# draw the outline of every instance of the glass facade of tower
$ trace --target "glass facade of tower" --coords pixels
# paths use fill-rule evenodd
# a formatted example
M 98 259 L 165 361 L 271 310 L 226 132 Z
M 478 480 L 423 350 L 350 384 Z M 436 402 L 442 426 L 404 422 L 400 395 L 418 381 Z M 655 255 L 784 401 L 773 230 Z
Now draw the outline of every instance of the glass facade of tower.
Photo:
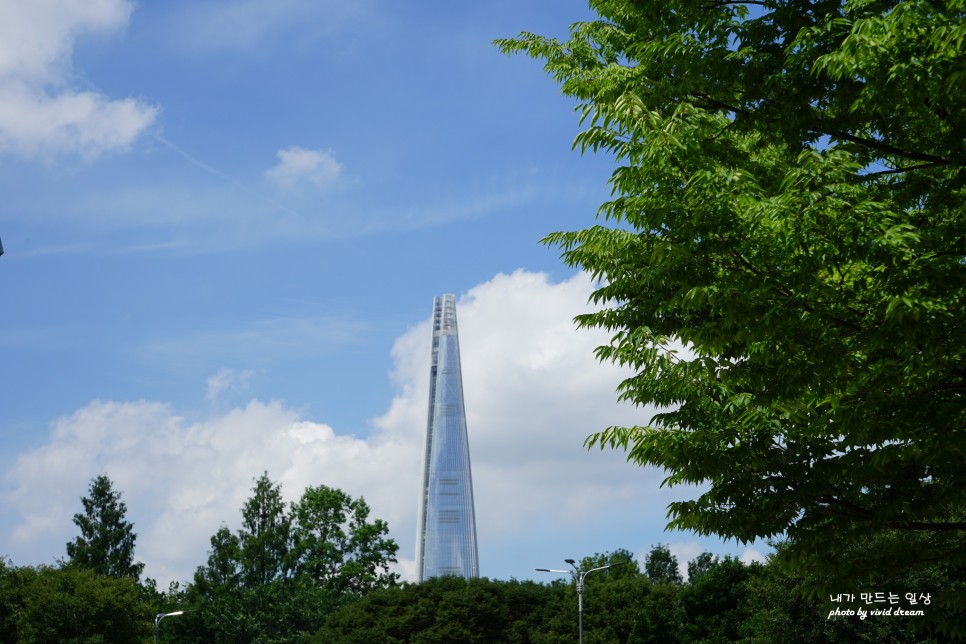
M 428 417 L 417 543 L 417 568 L 419 581 L 440 576 L 460 576 L 467 578 L 478 577 L 478 559 L 473 494 L 468 441 L 463 396 L 456 314 L 455 296 L 447 294 L 436 298 L 434 302 L 432 349 Z

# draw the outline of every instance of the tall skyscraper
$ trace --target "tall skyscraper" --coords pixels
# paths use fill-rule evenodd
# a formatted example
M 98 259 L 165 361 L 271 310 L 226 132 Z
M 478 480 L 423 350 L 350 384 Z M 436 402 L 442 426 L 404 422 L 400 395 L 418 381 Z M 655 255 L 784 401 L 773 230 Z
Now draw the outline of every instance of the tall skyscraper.
M 478 577 L 478 559 L 472 482 L 460 363 L 455 296 L 448 294 L 434 299 L 433 327 L 428 416 L 417 542 L 418 581 L 441 576 L 460 576 L 467 578 Z

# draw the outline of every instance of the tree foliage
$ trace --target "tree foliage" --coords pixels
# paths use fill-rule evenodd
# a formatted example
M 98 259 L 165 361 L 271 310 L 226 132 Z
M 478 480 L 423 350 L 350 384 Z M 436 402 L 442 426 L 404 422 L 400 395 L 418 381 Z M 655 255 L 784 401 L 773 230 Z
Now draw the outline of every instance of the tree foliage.
M 244 504 L 242 510 L 242 528 L 236 537 L 239 545 L 238 562 L 244 586 L 262 586 L 285 577 L 288 573 L 287 559 L 291 543 L 291 519 L 288 515 L 286 505 L 281 495 L 280 485 L 273 483 L 264 472 L 255 482 L 251 497 Z
M 32 643 L 77 642 L 126 644 L 146 640 L 151 634 L 152 605 L 147 593 L 130 578 L 116 578 L 96 573 L 92 570 L 70 565 L 59 567 L 12 567 L 0 561 L 0 641 Z
M 133 524 L 126 520 L 127 506 L 121 499 L 121 493 L 113 489 L 112 482 L 105 473 L 93 479 L 90 484 L 88 496 L 81 498 L 85 512 L 74 515 L 73 520 L 82 533 L 66 545 L 69 562 L 74 565 L 91 570 L 100 575 L 138 579 L 144 567 L 143 563 L 133 561 L 136 537 Z
M 634 561 L 588 575 L 584 591 L 584 641 L 588 644 L 653 644 L 732 642 L 915 642 L 924 644 L 940 641 L 925 631 L 930 618 L 883 616 L 829 618 L 830 600 L 809 596 L 815 578 L 792 575 L 774 562 L 745 564 L 731 557 L 717 558 L 706 552 L 689 562 L 688 569 L 701 571 L 695 578 L 673 583 L 652 580 Z M 333 643 L 406 642 L 512 642 L 540 644 L 562 644 L 577 641 L 577 599 L 573 581 L 556 580 L 548 584 L 481 579 L 438 578 L 417 585 L 408 584 L 373 592 L 333 611 L 312 641 Z M 904 581 L 905 589 L 925 591 L 938 585 L 956 586 L 955 572 L 935 569 L 928 580 L 909 578 Z M 586 557 L 581 563 L 582 570 L 627 559 L 627 550 Z M 666 547 L 658 545 L 650 552 L 666 553 Z
M 785 535 L 790 541 L 781 554 L 789 562 L 856 576 L 870 571 L 966 559 L 966 327 L 963 304 L 966 297 L 966 95 L 966 4 L 961 0 L 806 0 L 746 2 L 590 0 L 600 19 L 573 25 L 566 43 L 526 33 L 497 43 L 507 52 L 524 52 L 545 61 L 547 70 L 580 105 L 585 129 L 574 142 L 578 150 L 611 153 L 619 165 L 610 179 L 614 197 L 600 208 L 601 223 L 585 230 L 553 233 L 545 241 L 562 249 L 566 263 L 588 270 L 601 283 L 592 298 L 603 309 L 577 318 L 581 326 L 609 329 L 614 335 L 597 356 L 630 367 L 635 373 L 619 385 L 620 398 L 662 409 L 646 426 L 608 428 L 589 437 L 587 444 L 626 449 L 631 461 L 666 469 L 665 485 L 700 484 L 699 497 L 669 504 L 669 527 L 745 540 Z M 846 549 L 828 546 L 871 539 L 879 545 L 845 567 Z
M 828 586 L 829 572 L 791 570 L 778 562 L 787 543 L 777 543 L 777 556 L 741 582 L 746 596 L 738 629 L 745 639 L 758 642 L 881 642 L 914 643 L 959 641 L 966 632 L 966 612 L 954 597 L 966 595 L 966 572 L 963 568 L 943 563 L 919 567 L 900 576 L 886 571 L 869 576 L 861 591 L 839 587 L 839 591 L 817 596 L 814 589 Z M 829 617 L 833 609 L 864 610 L 867 617 L 847 616 Z M 922 616 L 904 617 L 894 613 L 898 607 L 904 610 L 923 609 Z M 906 598 L 909 593 L 918 597 L 929 596 L 929 605 L 920 601 L 914 605 Z M 872 601 L 863 594 L 879 592 L 883 598 L 892 595 L 895 599 Z M 877 617 L 870 613 L 877 608 L 889 612 Z
M 389 564 L 395 562 L 396 543 L 388 537 L 388 525 L 382 520 L 369 521 L 370 508 L 363 498 L 354 499 L 341 490 L 324 486 L 307 488 L 298 503 L 293 505 L 293 545 L 290 555 L 290 564 L 295 574 L 307 576 L 316 584 L 330 588 L 338 593 L 360 594 L 376 588 L 392 586 L 399 575 L 390 571 Z
M 297 503 L 285 504 L 280 487 L 265 474 L 256 479 L 251 496 L 242 506 L 242 527 L 234 533 L 223 525 L 211 538 L 208 561 L 196 571 L 193 582 L 184 590 L 176 589 L 167 600 L 174 607 L 192 606 L 192 612 L 166 626 L 168 633 L 181 642 L 225 642 L 248 641 L 281 642 L 296 641 L 317 630 L 332 609 L 373 589 L 394 586 L 399 575 L 389 570 L 396 559 L 397 545 L 388 536 L 387 523 L 369 518 L 370 509 L 363 499 L 355 499 L 341 490 L 322 486 L 307 488 Z
M 357 643 L 448 642 L 477 643 L 506 642 L 511 643 L 573 641 L 573 637 L 565 639 L 542 639 L 534 636 L 545 629 L 547 619 L 552 616 L 554 603 L 562 594 L 562 588 L 517 581 L 502 582 L 481 578 L 440 577 L 427 580 L 420 584 L 411 584 L 371 593 L 364 598 L 347 605 L 331 615 L 312 641 L 323 643 Z
M 746 582 L 760 574 L 761 568 L 758 564 L 745 565 L 735 558 L 727 557 L 721 559 L 713 558 L 707 552 L 688 563 L 689 576 L 687 585 L 683 588 L 680 595 L 685 621 L 685 636 L 681 639 L 695 641 L 728 642 L 739 640 L 740 625 L 749 618 L 752 613 L 747 604 L 750 597 Z
M 581 560 L 579 566 L 581 570 L 585 571 L 606 566 L 611 566 L 593 573 L 593 578 L 598 579 L 602 577 L 613 579 L 636 576 L 640 574 L 640 566 L 631 551 L 620 548 L 613 551 L 602 553 L 596 553 Z
M 672 554 L 667 546 L 663 544 L 654 545 L 646 557 L 645 566 L 645 571 L 648 577 L 652 582 L 659 583 L 665 583 L 680 584 L 683 580 L 679 570 L 677 558 Z

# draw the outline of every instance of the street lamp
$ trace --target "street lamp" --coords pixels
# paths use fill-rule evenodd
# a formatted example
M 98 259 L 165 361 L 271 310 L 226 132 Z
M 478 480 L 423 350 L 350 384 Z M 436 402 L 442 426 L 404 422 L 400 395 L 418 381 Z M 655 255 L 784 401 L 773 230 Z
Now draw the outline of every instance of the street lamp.
M 159 625 L 162 620 L 167 617 L 178 616 L 183 615 L 185 611 L 181 610 L 167 613 L 157 613 L 154 622 L 154 641 L 157 642 L 158 638 Z
M 577 567 L 575 560 L 571 559 L 565 559 L 565 563 L 571 564 L 573 571 L 537 568 L 536 571 L 555 573 L 570 574 L 575 581 L 578 598 L 578 614 L 579 636 L 579 643 L 583 644 L 583 637 L 582 614 L 583 610 L 582 603 L 582 596 L 585 577 L 592 572 L 609 568 L 613 566 L 621 564 L 625 562 L 617 562 L 594 568 L 584 571 Z

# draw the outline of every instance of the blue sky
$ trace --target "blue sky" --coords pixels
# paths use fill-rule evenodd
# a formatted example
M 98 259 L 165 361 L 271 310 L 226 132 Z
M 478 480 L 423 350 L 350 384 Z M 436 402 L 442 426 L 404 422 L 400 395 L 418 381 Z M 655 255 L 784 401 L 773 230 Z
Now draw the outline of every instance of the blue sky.
M 605 337 L 574 330 L 570 318 L 587 309 L 590 281 L 566 268 L 538 240 L 549 231 L 587 226 L 607 196 L 612 160 L 571 152 L 578 116 L 536 60 L 501 55 L 491 41 L 525 31 L 564 36 L 570 23 L 591 17 L 584 3 L 571 0 L 473 3 L 294 0 L 94 2 L 0 0 L 0 295 L 0 440 L 0 552 L 19 564 L 51 563 L 77 531 L 70 520 L 91 477 L 106 471 L 122 492 L 139 535 L 138 556 L 158 580 L 186 579 L 205 557 L 209 537 L 222 523 L 234 528 L 254 478 L 266 469 L 292 501 L 306 485 L 327 484 L 366 498 L 400 543 L 400 572 L 411 577 L 428 370 L 429 320 L 434 294 L 457 293 L 483 574 L 494 578 L 533 578 L 533 568 L 620 547 L 641 552 L 662 541 L 688 559 L 704 549 L 752 557 L 745 547 L 663 530 L 666 503 L 689 492 L 659 489 L 662 474 L 625 464 L 623 454 L 582 450 L 584 436 L 609 424 L 646 422 L 650 412 L 617 405 L 613 391 L 623 373 L 593 360 L 592 351 Z

